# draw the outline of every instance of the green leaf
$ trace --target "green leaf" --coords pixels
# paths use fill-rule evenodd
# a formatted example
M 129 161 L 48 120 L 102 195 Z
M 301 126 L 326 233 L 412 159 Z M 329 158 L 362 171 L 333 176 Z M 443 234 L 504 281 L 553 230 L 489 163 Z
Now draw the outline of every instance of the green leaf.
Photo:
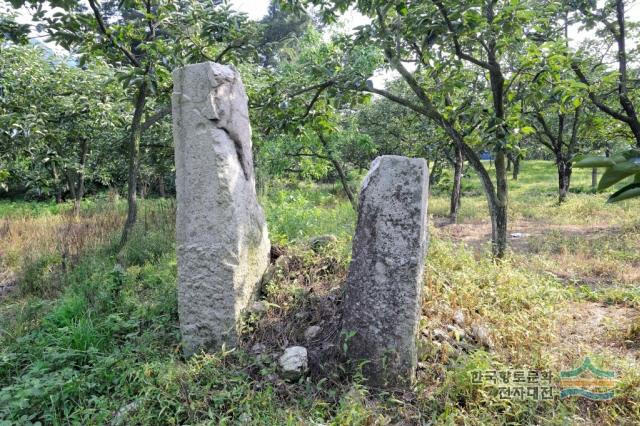
M 636 159 L 639 163 L 640 161 L 640 150 L 636 149 L 630 149 L 621 153 L 620 153 L 625 159 L 630 160 Z
M 401 3 L 396 4 L 396 10 L 398 14 L 402 16 L 406 16 L 408 14 L 408 10 L 405 2 L 401 2 Z
M 609 203 L 613 203 L 632 198 L 639 197 L 640 195 L 640 183 L 635 183 L 635 182 L 628 185 L 617 191 L 611 195 L 607 201 Z
M 640 172 L 640 159 L 633 159 L 639 161 L 630 161 L 619 163 L 614 166 L 607 169 L 604 173 L 598 185 L 598 190 L 602 190 L 607 188 L 627 177 Z
M 616 163 L 610 158 L 599 156 L 592 156 L 586 157 L 580 159 L 575 163 L 574 163 L 573 167 L 580 168 L 589 168 L 606 167 L 610 167 L 615 166 Z

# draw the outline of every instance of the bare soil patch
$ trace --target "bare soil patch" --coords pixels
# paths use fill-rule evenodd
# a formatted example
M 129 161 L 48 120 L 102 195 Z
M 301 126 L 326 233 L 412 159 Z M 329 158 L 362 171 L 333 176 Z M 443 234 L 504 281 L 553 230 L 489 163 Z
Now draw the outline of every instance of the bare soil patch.
M 577 302 L 569 304 L 559 313 L 556 323 L 556 333 L 558 340 L 554 350 L 558 357 L 560 364 L 569 366 L 575 363 L 577 359 L 591 354 L 603 356 L 614 356 L 625 359 L 631 363 L 638 363 L 640 359 L 640 346 L 630 338 L 629 331 L 633 323 L 640 318 L 640 310 L 620 305 L 607 305 L 595 302 Z
M 568 236 L 579 236 L 589 239 L 595 238 L 604 233 L 613 234 L 618 228 L 606 224 L 588 225 L 554 224 L 532 221 L 520 220 L 510 222 L 508 230 L 509 248 L 517 253 L 529 252 L 529 243 L 533 237 L 542 236 L 551 232 L 559 232 Z M 434 223 L 438 237 L 447 238 L 455 242 L 460 242 L 479 250 L 489 244 L 491 239 L 491 224 L 485 221 L 479 222 L 452 224 L 445 218 L 434 218 Z
M 600 253 L 596 248 L 617 240 L 624 233 L 620 227 L 606 224 L 585 225 L 565 224 L 551 224 L 542 222 L 521 220 L 509 223 L 508 240 L 509 248 L 515 255 L 526 255 L 532 268 L 571 285 L 586 285 L 594 289 L 614 286 L 619 284 L 631 285 L 640 281 L 640 262 L 631 260 L 618 262 Z M 441 238 L 448 239 L 458 244 L 463 244 L 474 249 L 477 255 L 489 249 L 491 237 L 491 225 L 487 222 L 480 222 L 456 224 L 450 224 L 446 218 L 434 218 L 435 234 Z M 627 252 L 636 247 L 626 247 Z

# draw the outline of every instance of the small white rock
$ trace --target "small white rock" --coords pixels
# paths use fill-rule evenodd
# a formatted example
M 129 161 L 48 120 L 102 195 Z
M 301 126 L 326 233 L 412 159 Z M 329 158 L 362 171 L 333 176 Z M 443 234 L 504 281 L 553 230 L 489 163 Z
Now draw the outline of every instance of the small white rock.
M 261 301 L 257 301 L 251 305 L 250 311 L 256 313 L 263 313 L 267 311 L 267 306 L 265 302 Z
M 294 346 L 285 349 L 284 353 L 279 359 L 279 364 L 281 368 L 283 376 L 288 379 L 294 379 L 305 373 L 308 367 L 308 357 L 306 348 L 299 346 Z
M 432 332 L 432 336 L 434 340 L 440 341 L 444 341 L 448 339 L 448 334 L 444 329 L 440 328 L 435 328 Z
M 251 424 L 252 422 L 252 416 L 247 413 L 243 413 L 239 416 L 238 420 L 240 424 Z
M 311 238 L 309 242 L 313 250 L 316 251 L 324 247 L 337 242 L 337 237 L 334 235 L 328 234 L 330 235 L 323 235 Z
M 133 411 L 137 410 L 140 405 L 141 401 L 140 400 L 136 400 L 120 408 L 115 415 L 111 422 L 111 426 L 117 426 L 125 423 L 127 416 Z
M 307 328 L 305 332 L 304 331 L 304 336 L 307 341 L 314 339 L 318 335 L 322 328 L 316 325 L 315 325 Z
M 472 327 L 472 333 L 474 337 L 478 343 L 485 346 L 489 348 L 493 348 L 493 342 L 490 336 L 489 331 L 486 326 L 479 324 L 474 324 Z
M 264 344 L 260 343 L 256 343 L 251 347 L 251 351 L 256 354 L 260 354 L 266 351 L 266 347 Z
M 453 318 L 455 323 L 458 325 L 462 326 L 464 324 L 465 320 L 465 316 L 463 311 L 459 309 L 458 308 L 454 314 Z

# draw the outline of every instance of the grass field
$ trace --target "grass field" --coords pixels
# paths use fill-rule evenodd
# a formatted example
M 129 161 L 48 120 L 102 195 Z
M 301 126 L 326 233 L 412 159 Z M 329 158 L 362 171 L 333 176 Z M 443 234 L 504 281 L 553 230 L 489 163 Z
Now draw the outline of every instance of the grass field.
M 348 264 L 356 216 L 337 185 L 273 185 L 262 197 L 272 242 L 285 248 L 289 261 L 282 265 L 262 293 L 269 309 L 246 317 L 242 347 L 185 360 L 181 356 L 175 291 L 174 202 L 170 200 L 144 200 L 139 224 L 129 244 L 118 256 L 114 251 L 125 207 L 121 201 L 103 198 L 85 202 L 80 219 L 69 216 L 70 205 L 0 202 L 0 284 L 12 289 L 0 294 L 0 424 L 299 424 L 365 425 L 378 424 L 640 424 L 640 199 L 609 206 L 604 194 L 590 194 L 590 170 L 575 170 L 572 191 L 566 204 L 557 206 L 555 167 L 550 162 L 524 161 L 519 180 L 510 184 L 510 247 L 506 261 L 495 263 L 487 244 L 489 232 L 485 201 L 474 175 L 465 176 L 460 224 L 445 225 L 449 202 L 446 186 L 433 187 L 429 206 L 431 241 L 425 276 L 425 296 L 419 344 L 419 384 L 409 392 L 389 393 L 368 389 L 357 376 L 347 378 L 339 367 L 316 372 L 292 384 L 279 379 L 276 366 L 283 343 L 305 345 L 303 330 L 312 323 L 331 328 Z M 550 370 L 556 382 L 559 371 L 576 368 L 588 355 L 598 367 L 616 372 L 618 381 L 613 400 L 596 402 L 576 397 L 544 401 L 501 399 L 495 387 L 473 383 L 473 370 Z M 333 233 L 339 241 L 316 253 L 308 245 L 309 237 Z M 258 355 L 254 349 L 256 342 L 264 346 Z

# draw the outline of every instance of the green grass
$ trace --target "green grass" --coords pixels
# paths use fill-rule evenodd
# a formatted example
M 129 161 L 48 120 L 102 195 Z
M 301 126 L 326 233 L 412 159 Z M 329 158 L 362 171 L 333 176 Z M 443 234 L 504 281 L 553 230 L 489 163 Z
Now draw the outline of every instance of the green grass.
M 628 285 L 621 274 L 608 273 L 605 287 L 572 282 L 556 275 L 572 266 L 577 277 L 590 279 L 612 266 L 617 271 L 633 270 L 639 263 L 637 238 L 638 200 L 610 206 L 604 203 L 606 196 L 589 194 L 585 189 L 571 194 L 565 206 L 555 205 L 555 174 L 551 162 L 524 162 L 519 182 L 511 182 L 511 219 L 537 221 L 541 226 L 607 224 L 615 227 L 591 237 L 554 231 L 533 238 L 526 253 L 514 252 L 503 262 L 495 263 L 485 254 L 438 237 L 434 228 L 425 275 L 425 300 L 421 327 L 419 383 L 411 393 L 395 395 L 371 391 L 358 379 L 335 375 L 304 378 L 294 383 L 283 382 L 276 374 L 276 358 L 254 355 L 240 348 L 183 360 L 181 353 L 176 296 L 176 267 L 172 204 L 160 201 L 144 201 L 140 223 L 119 259 L 125 266 L 117 266 L 113 243 L 119 229 L 113 220 L 112 240 L 92 233 L 83 238 L 100 240 L 100 244 L 83 244 L 77 259 L 63 272 L 55 239 L 39 255 L 21 264 L 21 291 L 0 303 L 0 425 L 27 424 L 265 424 L 450 424 L 571 424 L 575 423 L 612 424 L 640 422 L 640 373 L 637 365 L 617 353 L 591 354 L 618 373 L 623 380 L 613 401 L 595 404 L 576 399 L 541 403 L 499 400 L 494 389 L 472 385 L 469 372 L 481 368 L 535 368 L 556 371 L 566 365 L 556 318 L 576 303 L 590 301 L 640 307 L 637 286 Z M 273 187 L 261 197 L 273 243 L 286 246 L 295 264 L 278 271 L 263 293 L 271 307 L 265 317 L 247 321 L 245 341 L 252 342 L 269 335 L 279 336 L 272 348 L 277 352 L 282 337 L 294 344 L 306 325 L 303 314 L 322 315 L 321 302 L 338 290 L 347 268 L 356 214 L 337 186 L 304 183 Z M 66 208 L 48 204 L 0 203 L 1 217 L 28 239 L 29 231 L 66 223 L 57 219 Z M 465 313 L 464 331 L 469 335 L 472 324 L 482 324 L 490 333 L 494 346 L 489 350 L 466 340 L 470 347 L 461 351 L 448 344 L 436 345 L 428 333 L 451 324 L 456 310 Z M 465 177 L 462 222 L 487 221 L 485 202 L 474 176 Z M 305 244 L 311 236 L 335 233 L 339 243 L 316 254 Z M 447 215 L 448 195 L 442 188 L 434 188 L 430 203 L 431 216 Z M 106 211 L 115 207 L 107 200 L 89 200 L 83 207 L 87 224 Z M 577 170 L 573 178 L 577 187 L 590 185 L 590 172 Z M 14 236 L 15 254 L 35 249 Z M 623 335 L 610 338 L 637 339 L 640 321 Z M 122 213 L 122 202 L 114 209 Z
M 271 242 L 278 244 L 287 244 L 305 241 L 314 236 L 329 234 L 333 234 L 344 242 L 349 242 L 354 231 L 356 214 L 351 206 L 344 198 L 339 191 L 337 197 L 335 186 L 319 186 L 304 182 L 292 187 L 274 190 L 267 197 L 262 197 L 261 201 L 266 213 Z
M 556 224 L 592 224 L 597 223 L 620 224 L 638 221 L 637 209 L 640 204 L 640 200 L 634 200 L 613 204 L 605 204 L 609 192 L 593 195 L 591 191 L 591 169 L 574 169 L 571 180 L 571 187 L 567 202 L 558 207 L 557 176 L 554 163 L 546 161 L 531 160 L 522 162 L 521 172 L 516 182 L 509 177 L 509 219 L 514 220 L 533 220 Z M 479 180 L 468 165 L 462 182 L 463 194 L 459 219 L 463 222 L 487 221 L 488 210 Z M 447 216 L 449 208 L 448 188 L 439 185 L 435 189 L 429 208 L 431 214 L 437 216 Z M 496 171 L 485 161 L 491 175 Z M 616 188 L 624 184 L 619 184 Z
M 43 202 L 38 202 L 34 201 L 30 202 L 0 200 L 0 217 L 5 219 L 15 217 L 28 217 L 44 215 L 56 215 L 68 210 L 71 208 L 71 204 L 57 204 L 53 201 Z
M 12 201 L 0 199 L 0 218 L 4 219 L 15 218 L 30 218 L 51 215 L 71 214 L 73 207 L 73 201 L 68 201 L 58 204 L 52 200 L 48 201 Z M 106 205 L 114 206 L 114 203 L 109 200 L 107 195 L 101 194 L 98 196 L 82 200 L 81 204 L 81 208 L 86 214 L 95 211 L 104 210 Z M 118 210 L 122 210 L 126 208 L 126 203 L 123 201 L 116 203 Z

